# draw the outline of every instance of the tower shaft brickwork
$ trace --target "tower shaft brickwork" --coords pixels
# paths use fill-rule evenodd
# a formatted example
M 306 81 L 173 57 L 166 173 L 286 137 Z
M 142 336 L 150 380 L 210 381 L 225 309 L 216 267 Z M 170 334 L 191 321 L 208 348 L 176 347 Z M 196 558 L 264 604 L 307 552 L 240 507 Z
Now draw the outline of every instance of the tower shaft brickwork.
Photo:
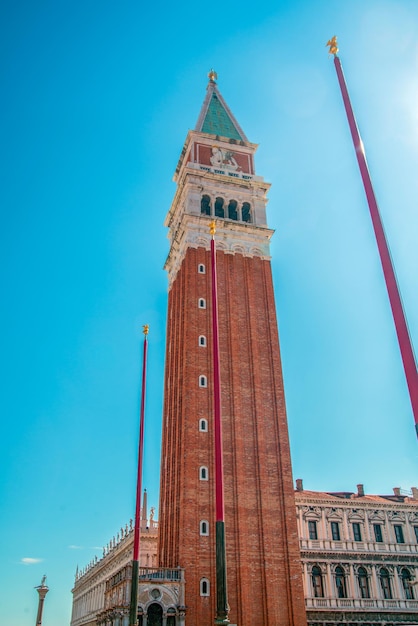
M 185 568 L 187 624 L 203 626 L 213 624 L 215 612 L 215 470 L 214 463 L 212 317 L 210 271 L 209 222 L 216 218 L 219 327 L 228 598 L 230 606 L 230 622 L 240 625 L 303 626 L 306 622 L 287 424 L 276 316 L 269 255 L 269 241 L 273 232 L 267 227 L 265 212 L 269 185 L 254 173 L 253 155 L 257 147 L 249 142 L 211 79 L 196 130 L 189 133 L 176 174 L 178 189 L 167 219 L 171 247 L 166 266 L 170 283 L 168 311 L 159 532 L 159 566 Z

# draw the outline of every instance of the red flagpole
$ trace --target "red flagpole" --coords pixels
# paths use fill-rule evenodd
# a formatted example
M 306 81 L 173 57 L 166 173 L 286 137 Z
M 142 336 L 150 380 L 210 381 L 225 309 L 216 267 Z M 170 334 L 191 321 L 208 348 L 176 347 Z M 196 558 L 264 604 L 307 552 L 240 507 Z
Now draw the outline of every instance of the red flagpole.
M 136 499 L 133 554 L 132 569 L 131 597 L 130 608 L 130 626 L 136 626 L 137 622 L 138 584 L 140 549 L 140 505 L 142 489 L 142 473 L 143 457 L 144 435 L 145 407 L 146 377 L 147 355 L 148 342 L 147 337 L 149 330 L 149 326 L 144 324 L 143 329 L 144 336 L 143 357 L 142 385 L 140 414 L 140 428 L 139 437 L 137 478 Z
M 214 221 L 210 223 L 211 243 L 211 264 L 212 298 L 212 321 L 213 355 L 214 397 L 214 420 L 215 442 L 215 477 L 216 499 L 216 595 L 217 599 L 215 624 L 229 624 L 228 614 L 229 608 L 227 597 L 226 545 L 225 540 L 224 497 L 224 477 L 223 468 L 221 402 L 220 375 L 219 338 L 217 292 L 216 246 L 214 237 L 216 230 Z
M 402 301 L 390 252 L 374 191 L 367 163 L 365 152 L 352 107 L 340 60 L 337 55 L 338 49 L 335 36 L 326 44 L 330 47 L 330 51 L 334 56 L 334 62 L 352 137 L 360 171 L 368 203 L 380 257 L 394 321 L 408 388 L 414 417 L 416 433 L 418 437 L 418 377 L 417 366 Z

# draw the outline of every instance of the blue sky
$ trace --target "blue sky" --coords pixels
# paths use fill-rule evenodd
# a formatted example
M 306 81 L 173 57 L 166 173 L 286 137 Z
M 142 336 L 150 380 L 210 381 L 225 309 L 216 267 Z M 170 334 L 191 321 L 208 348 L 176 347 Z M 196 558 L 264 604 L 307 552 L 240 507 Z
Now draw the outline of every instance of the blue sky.
M 340 53 L 395 264 L 415 348 L 418 341 L 418 6 L 415 0 L 251 2 L 213 4 L 109 2 L 4 1 L 1 10 L 1 234 L 1 391 L 2 423 L 0 620 L 10 626 L 32 625 L 36 615 L 36 586 L 46 572 L 50 591 L 45 604 L 44 625 L 68 626 L 75 568 L 86 564 L 134 513 L 142 323 L 150 323 L 144 479 L 151 505 L 158 506 L 159 462 L 167 287 L 163 266 L 169 247 L 163 223 L 176 187 L 171 179 L 188 130 L 195 125 L 204 97 L 209 68 L 216 68 L 219 88 L 250 140 L 261 144 L 256 159 L 257 172 L 271 182 L 268 224 L 277 231 L 271 245 L 294 472 L 310 490 L 353 490 L 361 482 L 368 493 L 390 493 L 393 487 L 418 486 L 416 438 L 405 380 L 371 224 L 334 69 L 324 44 L 335 33 L 339 36 Z

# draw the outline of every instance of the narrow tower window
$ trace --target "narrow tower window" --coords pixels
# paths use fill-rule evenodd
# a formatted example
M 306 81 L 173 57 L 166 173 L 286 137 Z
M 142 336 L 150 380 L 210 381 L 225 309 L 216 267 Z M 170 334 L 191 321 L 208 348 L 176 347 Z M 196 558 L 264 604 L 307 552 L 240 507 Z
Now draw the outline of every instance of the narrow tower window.
M 209 534 L 209 525 L 208 521 L 204 520 L 203 520 L 201 521 L 200 522 L 200 535 L 204 536 L 208 536 Z
M 252 221 L 251 216 L 251 208 L 249 203 L 248 202 L 244 202 L 242 206 L 242 221 L 249 223 L 253 222 Z
M 206 309 L 206 303 L 205 299 L 201 298 L 200 298 L 198 302 L 198 304 L 199 308 L 204 309 Z
M 206 578 L 202 578 L 200 581 L 200 595 L 203 596 L 209 596 L 210 594 L 210 584 L 208 579 Z
M 203 432 L 207 432 L 208 430 L 208 423 L 206 419 L 203 418 L 199 420 L 199 431 Z
M 199 387 L 207 388 L 207 380 L 206 376 L 202 375 L 200 376 L 199 377 Z
M 205 265 L 203 264 L 199 264 L 198 267 L 198 272 L 202 274 L 205 274 Z
M 210 198 L 208 195 L 203 195 L 201 201 L 201 214 L 207 215 L 209 216 L 211 215 Z
M 204 466 L 203 466 L 199 468 L 199 479 L 203 481 L 207 481 L 208 479 L 208 468 Z
M 204 336 L 199 336 L 199 340 L 198 342 L 200 347 L 206 347 L 207 343 L 206 341 L 206 337 Z
M 228 218 L 234 220 L 238 220 L 237 207 L 237 201 L 233 200 L 232 199 L 229 203 L 228 208 Z
M 220 197 L 217 197 L 215 203 L 215 216 L 218 217 L 224 218 L 224 199 Z

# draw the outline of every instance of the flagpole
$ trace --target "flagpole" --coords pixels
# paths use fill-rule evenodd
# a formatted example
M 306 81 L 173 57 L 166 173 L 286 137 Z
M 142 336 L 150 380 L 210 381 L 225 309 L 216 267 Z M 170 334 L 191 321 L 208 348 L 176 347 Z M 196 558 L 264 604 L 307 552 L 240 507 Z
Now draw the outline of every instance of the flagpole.
M 356 155 L 367 199 L 378 248 L 385 280 L 393 316 L 404 369 L 414 417 L 416 433 L 418 438 L 418 375 L 416 361 L 394 267 L 369 172 L 364 148 L 354 114 L 342 68 L 341 62 L 338 56 L 337 38 L 334 36 L 327 44 L 329 51 L 334 57 L 334 62 L 352 137 Z
M 226 557 L 225 530 L 224 507 L 224 487 L 222 439 L 221 404 L 220 375 L 219 337 L 217 292 L 217 271 L 216 264 L 215 221 L 210 222 L 211 246 L 212 315 L 213 364 L 214 390 L 214 420 L 215 442 L 215 480 L 216 502 L 216 611 L 215 624 L 229 624 L 229 608 L 227 596 L 227 580 Z
M 132 569 L 130 612 L 129 622 L 130 626 L 137 626 L 138 586 L 140 549 L 140 504 L 142 489 L 142 472 L 143 458 L 144 436 L 145 395 L 146 389 L 146 377 L 147 355 L 148 342 L 147 338 L 149 330 L 149 326 L 144 324 L 143 329 L 144 339 L 143 354 L 142 389 L 141 394 L 140 417 L 140 425 L 138 455 L 137 479 L 134 539 Z

